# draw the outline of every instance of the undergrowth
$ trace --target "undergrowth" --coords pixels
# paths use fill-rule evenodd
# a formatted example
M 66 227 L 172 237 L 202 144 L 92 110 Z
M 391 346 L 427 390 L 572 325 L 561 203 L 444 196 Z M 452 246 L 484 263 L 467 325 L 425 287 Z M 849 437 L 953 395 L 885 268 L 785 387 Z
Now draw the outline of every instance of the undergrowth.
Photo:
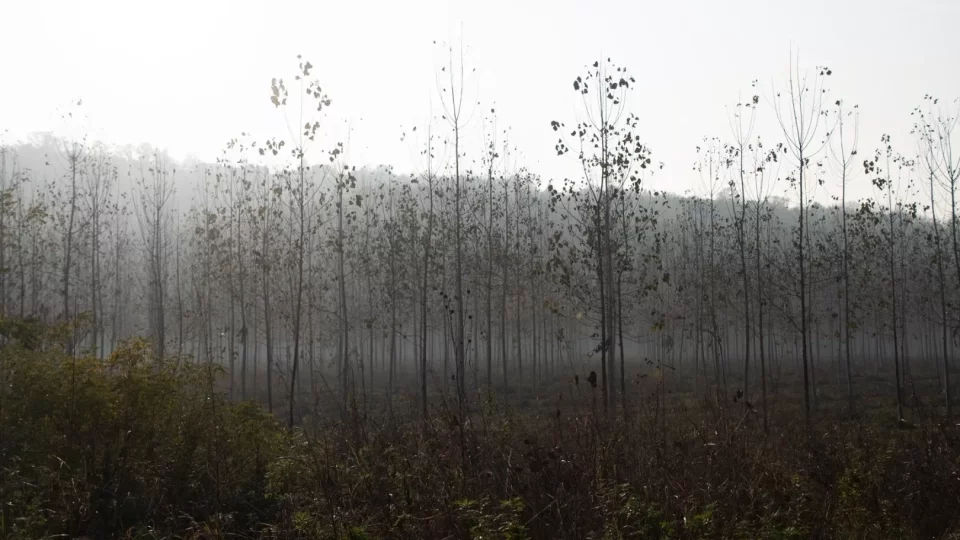
M 806 431 L 801 424 L 782 423 L 766 436 L 755 419 L 741 417 L 737 407 L 705 407 L 695 415 L 675 407 L 665 419 L 649 413 L 653 406 L 637 399 L 630 415 L 599 419 L 590 408 L 549 413 L 514 410 L 484 393 L 462 422 L 456 413 L 438 404 L 428 422 L 400 411 L 368 416 L 348 407 L 336 418 L 304 415 L 300 428 L 289 431 L 255 403 L 230 403 L 214 387 L 218 369 L 175 359 L 154 360 L 143 340 L 128 341 L 105 360 L 63 355 L 56 329 L 26 327 L 22 322 L 2 321 L 5 343 L 0 356 L 0 537 L 14 539 L 65 538 L 270 538 L 363 539 L 386 538 L 560 539 L 859 538 L 960 538 L 960 443 L 953 428 L 931 421 L 902 430 L 874 420 L 821 420 Z

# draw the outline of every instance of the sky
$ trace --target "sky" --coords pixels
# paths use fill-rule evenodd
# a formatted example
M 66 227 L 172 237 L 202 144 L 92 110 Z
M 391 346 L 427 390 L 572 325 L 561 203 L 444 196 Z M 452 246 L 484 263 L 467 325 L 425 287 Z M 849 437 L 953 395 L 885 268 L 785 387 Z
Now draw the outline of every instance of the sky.
M 786 83 L 792 50 L 806 69 L 825 64 L 833 71 L 828 81 L 829 95 L 860 106 L 860 154 L 871 153 L 886 132 L 905 153 L 913 150 L 910 112 L 929 93 L 948 99 L 960 95 L 960 33 L 960 2 L 953 0 L 805 0 L 797 3 L 774 0 L 680 0 L 662 1 L 488 0 L 468 2 L 429 0 L 276 1 L 170 0 L 163 2 L 87 0 L 8 1 L 2 6 L 4 29 L 0 33 L 0 132 L 8 143 L 32 131 L 65 130 L 59 112 L 82 98 L 83 128 L 93 138 L 116 144 L 152 143 L 181 158 L 215 159 L 230 138 L 249 132 L 258 142 L 288 134 L 284 114 L 270 103 L 270 80 L 277 76 L 292 84 L 299 54 L 315 66 L 311 74 L 333 101 L 320 120 L 323 137 L 314 151 L 320 154 L 336 141 L 346 141 L 351 165 L 391 164 L 401 172 L 421 170 L 414 125 L 422 135 L 431 118 L 442 114 L 436 76 L 447 59 L 443 43 L 464 43 L 467 72 L 466 99 L 469 121 L 464 132 L 467 161 L 480 157 L 490 109 L 496 110 L 498 132 L 509 128 L 513 162 L 554 180 L 578 174 L 574 158 L 556 156 L 550 120 L 576 123 L 579 103 L 571 82 L 593 60 L 608 57 L 629 68 L 637 80 L 627 107 L 640 117 L 642 137 L 665 168 L 650 179 L 650 187 L 679 192 L 700 187 L 691 169 L 697 144 L 707 135 L 728 139 L 731 107 L 755 93 L 762 95 L 757 132 L 771 143 L 779 137 L 770 98 Z M 441 132 L 448 126 L 437 117 L 432 130 Z M 298 124 L 295 107 L 286 117 Z

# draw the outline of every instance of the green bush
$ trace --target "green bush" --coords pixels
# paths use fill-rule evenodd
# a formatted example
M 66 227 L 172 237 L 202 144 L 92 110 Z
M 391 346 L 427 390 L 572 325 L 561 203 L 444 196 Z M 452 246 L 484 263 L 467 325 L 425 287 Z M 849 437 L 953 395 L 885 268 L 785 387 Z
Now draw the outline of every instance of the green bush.
M 88 356 L 69 357 L 56 345 L 56 331 L 35 329 L 37 336 L 13 339 L 0 352 L 3 392 L 0 396 L 0 464 L 0 500 L 4 501 L 0 526 L 0 536 L 7 538 L 38 538 L 47 534 L 88 535 L 114 537 L 149 523 L 153 528 L 184 529 L 197 522 L 230 520 L 249 527 L 272 513 L 266 493 L 266 469 L 286 444 L 286 434 L 273 419 L 252 404 L 230 405 L 211 386 L 217 370 L 188 363 L 153 359 L 147 343 L 139 339 L 124 343 L 104 361 Z

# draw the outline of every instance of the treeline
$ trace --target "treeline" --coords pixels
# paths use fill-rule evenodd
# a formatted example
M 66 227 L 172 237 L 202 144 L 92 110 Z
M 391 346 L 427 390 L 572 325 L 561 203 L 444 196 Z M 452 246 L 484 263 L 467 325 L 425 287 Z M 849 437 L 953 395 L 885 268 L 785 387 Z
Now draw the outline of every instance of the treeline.
M 345 145 L 321 143 L 327 110 L 335 105 L 302 59 L 293 80 L 273 79 L 268 97 L 297 131 L 262 141 L 247 133 L 227 143 L 217 163 L 178 163 L 155 148 L 113 149 L 83 139 L 45 138 L 0 149 L 0 316 L 71 323 L 73 331 L 62 340 L 67 353 L 107 357 L 125 337 L 147 335 L 157 356 L 225 366 L 224 388 L 234 400 L 258 400 L 293 424 L 297 411 L 328 395 L 339 408 L 380 398 L 392 409 L 396 395 L 414 388 L 421 412 L 428 417 L 431 392 L 452 392 L 462 417 L 475 390 L 488 388 L 505 395 L 592 372 L 604 411 L 628 413 L 635 383 L 652 374 L 658 385 L 691 390 L 721 402 L 731 397 L 761 415 L 766 428 L 771 402 L 795 375 L 802 378 L 806 418 L 827 395 L 856 411 L 860 386 L 885 381 L 902 420 L 907 393 L 950 412 L 950 377 L 960 325 L 960 244 L 955 202 L 960 163 L 953 149 L 957 110 L 928 96 L 912 114 L 914 140 L 893 142 L 886 136 L 868 151 L 858 144 L 858 109 L 827 92 L 828 67 L 791 79 L 770 101 L 755 97 L 734 107 L 729 136 L 703 139 L 694 168 L 703 188 L 696 194 L 675 195 L 649 188 L 652 174 L 671 175 L 644 141 L 656 136 L 626 105 L 637 80 L 610 60 L 587 66 L 572 86 L 585 99 L 574 123 L 552 122 L 558 158 L 571 161 L 574 180 L 546 180 L 515 164 L 514 149 L 492 129 L 485 129 L 484 145 L 465 158 L 464 132 L 479 129 L 464 110 L 459 66 L 444 66 L 443 117 L 421 129 L 421 171 L 398 175 L 388 167 L 358 169 L 348 162 Z M 780 129 L 762 135 L 754 126 L 762 114 L 776 118 Z M 847 192 L 856 184 L 872 186 L 874 197 L 853 199 Z M 916 385 L 924 378 L 937 381 L 925 395 Z M 493 127 L 496 113 L 490 108 L 481 124 Z

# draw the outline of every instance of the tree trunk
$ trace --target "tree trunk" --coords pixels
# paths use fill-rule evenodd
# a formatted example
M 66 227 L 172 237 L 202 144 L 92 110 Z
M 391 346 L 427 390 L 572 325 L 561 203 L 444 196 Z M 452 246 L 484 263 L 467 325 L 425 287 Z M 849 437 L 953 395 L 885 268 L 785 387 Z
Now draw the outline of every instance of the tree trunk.
M 943 250 L 940 237 L 940 230 L 936 214 L 935 191 L 935 177 L 931 172 L 930 181 L 931 206 L 934 235 L 934 239 L 936 243 L 936 255 L 940 296 L 941 318 L 942 360 L 944 368 L 943 374 L 947 416 L 949 420 L 952 416 L 952 409 L 950 379 L 950 366 L 948 350 L 948 327 L 946 307 L 947 305 L 945 275 L 943 261 Z

